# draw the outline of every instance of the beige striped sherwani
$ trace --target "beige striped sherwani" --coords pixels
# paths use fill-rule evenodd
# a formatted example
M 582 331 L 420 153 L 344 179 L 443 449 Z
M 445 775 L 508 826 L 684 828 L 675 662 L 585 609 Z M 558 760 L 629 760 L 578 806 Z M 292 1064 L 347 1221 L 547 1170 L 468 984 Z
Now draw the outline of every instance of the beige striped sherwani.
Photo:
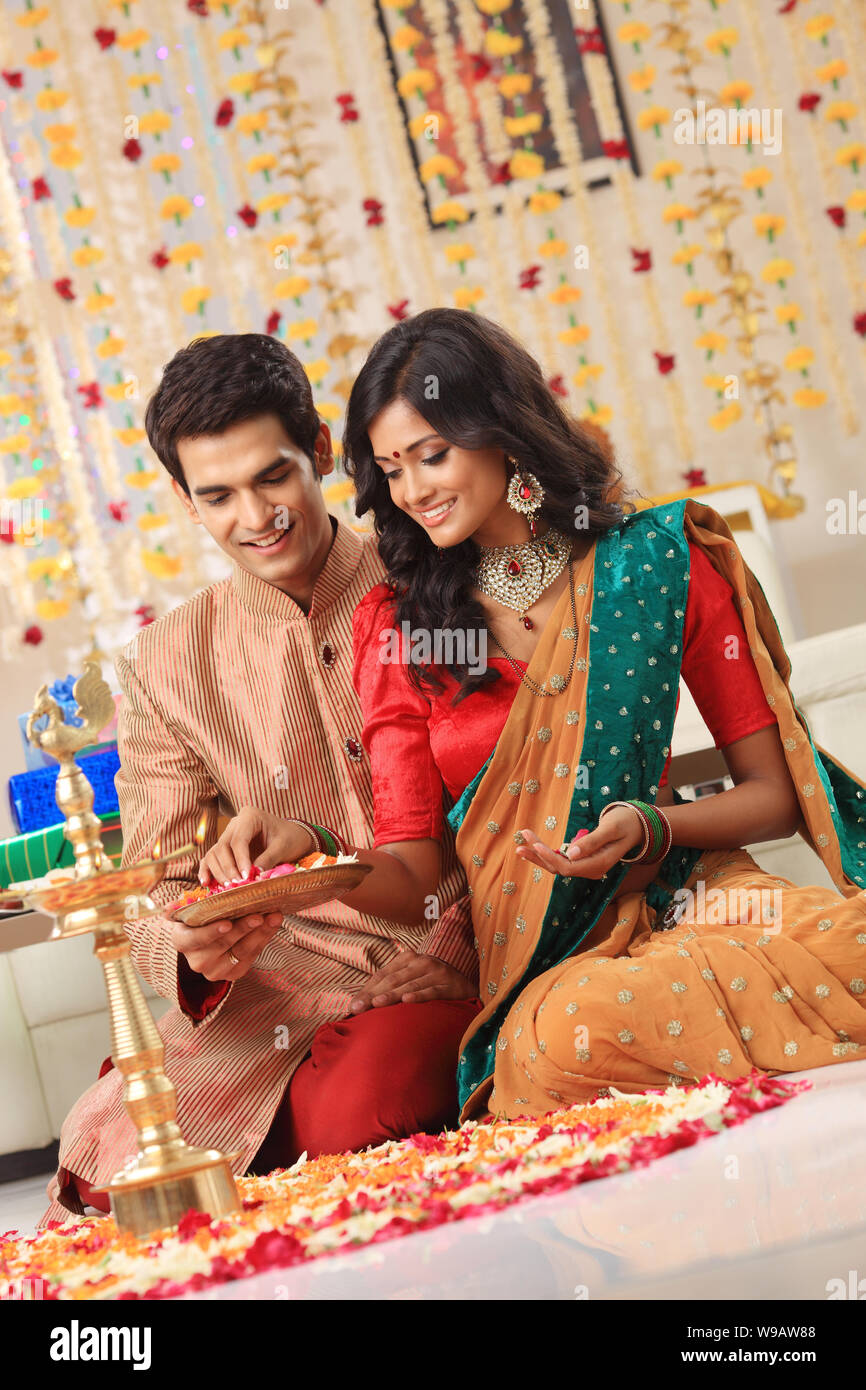
M 357 603 L 386 573 L 372 535 L 361 535 L 332 516 L 335 539 L 315 587 L 309 616 L 285 593 L 241 568 L 138 632 L 115 662 L 123 692 L 117 729 L 121 767 L 116 779 L 124 836 L 123 863 L 136 862 L 159 838 L 166 853 L 190 841 L 203 814 L 208 818 L 204 853 L 216 840 L 218 816 L 252 804 L 277 815 L 306 817 L 331 826 L 351 844 L 369 849 L 373 842 L 373 804 L 369 759 L 361 744 L 362 715 L 352 680 L 352 616 Z M 265 1138 L 287 1083 L 323 1022 L 344 1016 L 357 989 L 398 951 L 393 940 L 448 961 L 475 979 L 477 968 L 466 884 L 446 821 L 437 922 L 404 926 L 358 912 L 335 900 L 288 917 L 250 971 L 197 1023 L 185 1012 L 178 994 L 178 960 L 164 916 L 154 916 L 128 924 L 136 968 L 160 995 L 175 1003 L 157 1025 L 166 1045 L 165 1069 L 177 1088 L 179 1124 L 188 1143 L 240 1152 L 232 1167 L 242 1174 Z M 60 1136 L 59 1170 L 47 1187 L 53 1203 L 41 1220 L 62 1220 L 83 1208 L 68 1174 L 73 1171 L 94 1187 L 105 1183 L 137 1150 L 135 1130 L 121 1103 L 121 1074 L 113 1068 L 85 1092 L 66 1118 Z M 151 896 L 161 906 L 196 884 L 197 857 L 180 860 Z M 212 988 L 181 959 L 189 981 Z

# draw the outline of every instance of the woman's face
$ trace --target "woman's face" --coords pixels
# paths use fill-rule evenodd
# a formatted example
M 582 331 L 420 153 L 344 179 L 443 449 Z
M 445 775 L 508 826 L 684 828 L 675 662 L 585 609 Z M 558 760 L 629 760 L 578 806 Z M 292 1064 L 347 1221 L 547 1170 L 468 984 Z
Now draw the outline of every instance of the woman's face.
M 502 448 L 470 450 L 451 444 L 407 402 L 399 398 L 383 409 L 370 424 L 368 434 L 377 465 L 387 479 L 392 502 L 409 515 L 437 547 L 450 548 L 470 538 L 481 545 L 502 545 L 522 542 L 529 538 L 528 521 L 509 507 L 505 499 L 508 482 L 508 469 Z

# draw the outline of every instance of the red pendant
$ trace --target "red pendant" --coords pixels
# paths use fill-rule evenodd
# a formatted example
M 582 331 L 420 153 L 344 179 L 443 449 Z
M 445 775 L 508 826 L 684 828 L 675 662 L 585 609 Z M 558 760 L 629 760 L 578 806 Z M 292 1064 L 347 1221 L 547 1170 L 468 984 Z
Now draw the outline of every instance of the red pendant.
M 519 497 L 523 500 L 529 500 L 531 497 L 531 488 L 526 484 L 522 484 L 518 490 Z
M 508 574 L 512 576 L 520 575 L 523 571 L 523 567 L 517 559 L 513 559 L 508 563 L 507 570 Z
M 534 624 L 528 616 L 524 615 L 522 619 L 523 624 L 526 630 L 534 630 Z

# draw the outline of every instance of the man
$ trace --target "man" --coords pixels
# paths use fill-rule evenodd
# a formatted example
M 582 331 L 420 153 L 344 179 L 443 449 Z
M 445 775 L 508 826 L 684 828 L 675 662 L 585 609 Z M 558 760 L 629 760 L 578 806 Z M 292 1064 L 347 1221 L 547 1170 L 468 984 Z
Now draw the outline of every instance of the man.
M 327 826 L 352 846 L 371 847 L 373 815 L 369 762 L 360 740 L 361 712 L 352 682 L 352 614 L 361 597 L 385 576 L 374 542 L 326 512 L 320 479 L 335 468 L 330 431 L 318 417 L 302 364 L 276 338 L 244 333 L 195 340 L 171 360 L 145 414 L 149 438 L 192 522 L 203 526 L 233 563 L 231 577 L 205 589 L 138 633 L 115 662 L 124 695 L 117 729 L 121 769 L 117 777 L 126 864 L 145 856 L 158 838 L 166 853 L 189 842 L 205 817 L 203 853 L 216 841 L 218 812 L 233 815 L 246 806 Z M 173 1006 L 160 1021 L 167 1071 L 178 1091 L 178 1119 L 187 1142 L 239 1152 L 234 1171 L 291 1163 L 299 1152 L 340 1152 L 450 1123 L 456 1116 L 456 1061 L 460 1038 L 477 1010 L 477 969 L 465 881 L 449 836 L 431 921 L 384 921 L 336 900 L 289 917 L 253 915 L 192 930 L 158 915 L 128 923 L 137 970 Z M 136 1132 L 122 1105 L 120 1074 L 106 1061 L 98 1079 L 73 1108 L 62 1127 L 58 1172 L 47 1188 L 53 1201 L 42 1222 L 109 1205 L 99 1188 L 137 1151 Z M 197 858 L 191 855 L 151 895 L 161 907 L 197 884 Z

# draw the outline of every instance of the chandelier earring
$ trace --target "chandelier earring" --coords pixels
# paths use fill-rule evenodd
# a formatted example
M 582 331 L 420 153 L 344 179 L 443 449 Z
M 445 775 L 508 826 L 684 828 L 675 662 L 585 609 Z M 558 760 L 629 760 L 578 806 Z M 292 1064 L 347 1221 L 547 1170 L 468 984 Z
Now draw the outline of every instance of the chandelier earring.
M 537 536 L 537 516 L 545 496 L 544 488 L 532 473 L 528 472 L 523 473 L 517 460 L 510 456 L 506 456 L 507 462 L 514 465 L 514 472 L 510 480 L 506 495 L 506 501 L 512 509 L 528 518 L 532 537 Z

